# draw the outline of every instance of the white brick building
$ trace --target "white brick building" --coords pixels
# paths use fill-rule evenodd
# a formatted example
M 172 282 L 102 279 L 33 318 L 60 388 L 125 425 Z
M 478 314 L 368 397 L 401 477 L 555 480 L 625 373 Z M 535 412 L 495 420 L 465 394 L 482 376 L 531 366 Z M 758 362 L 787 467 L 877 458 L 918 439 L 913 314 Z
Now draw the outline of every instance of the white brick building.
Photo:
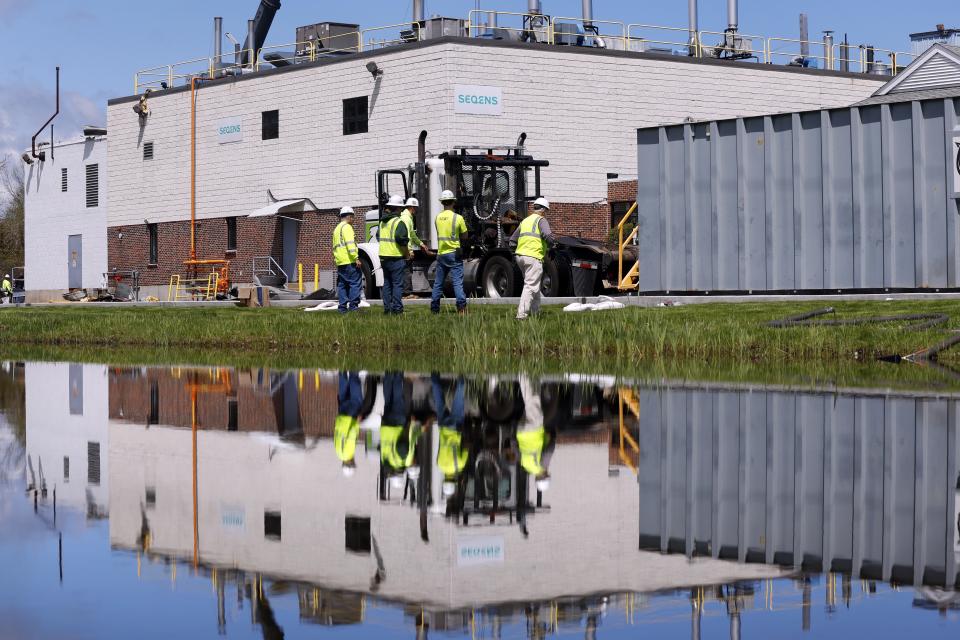
M 205 83 L 197 90 L 197 212 L 201 257 L 234 259 L 233 274 L 241 273 L 253 255 L 279 254 L 283 233 L 275 220 L 241 218 L 268 203 L 268 188 L 278 197 L 309 197 L 322 209 L 375 205 L 374 173 L 379 168 L 401 168 L 415 160 L 417 133 L 428 130 L 427 149 L 435 155 L 462 143 L 511 144 L 526 131 L 528 152 L 552 163 L 543 173 L 543 192 L 559 206 L 561 232 L 599 237 L 609 229 L 609 214 L 599 222 L 573 206 L 606 201 L 608 175 L 636 176 L 636 128 L 662 123 L 842 106 L 864 99 L 882 85 L 882 77 L 654 54 L 446 37 Z M 137 96 L 110 100 L 108 108 L 109 149 L 108 190 L 109 267 L 144 269 L 147 284 L 161 284 L 181 269 L 189 244 L 190 180 L 190 90 L 179 87 L 150 94 L 150 115 L 143 125 L 131 109 Z M 333 216 L 307 217 L 297 230 L 297 261 L 329 267 L 328 238 Z M 496 115 L 463 114 L 455 96 L 467 86 L 501 96 Z M 344 135 L 345 99 L 366 99 L 366 132 Z M 278 110 L 278 138 L 263 139 L 263 113 Z M 230 142 L 217 132 L 222 125 L 240 125 L 242 140 Z M 234 217 L 235 249 L 227 247 L 228 217 Z M 376 80 L 364 66 L 374 61 L 384 73 Z M 153 143 L 152 160 L 144 157 L 144 144 Z
M 27 166 L 25 178 L 25 285 L 28 301 L 44 301 L 54 298 L 71 288 L 92 288 L 101 286 L 103 274 L 107 269 L 106 215 L 107 207 L 107 145 L 105 137 L 91 137 L 57 144 L 54 149 L 45 148 L 45 160 Z

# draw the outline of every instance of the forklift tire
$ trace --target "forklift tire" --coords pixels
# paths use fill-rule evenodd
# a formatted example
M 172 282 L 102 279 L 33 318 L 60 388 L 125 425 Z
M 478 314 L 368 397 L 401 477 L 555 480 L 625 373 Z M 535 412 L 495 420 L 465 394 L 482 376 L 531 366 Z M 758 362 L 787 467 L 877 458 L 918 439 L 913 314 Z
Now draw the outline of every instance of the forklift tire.
M 380 298 L 380 293 L 375 283 L 375 279 L 373 276 L 372 269 L 369 263 L 366 259 L 360 258 L 360 265 L 362 280 L 362 291 L 366 299 L 371 300 Z
M 518 270 L 510 259 L 501 255 L 494 255 L 488 259 L 484 267 L 481 282 L 481 293 L 488 298 L 496 298 L 513 297 L 519 294 L 520 287 Z

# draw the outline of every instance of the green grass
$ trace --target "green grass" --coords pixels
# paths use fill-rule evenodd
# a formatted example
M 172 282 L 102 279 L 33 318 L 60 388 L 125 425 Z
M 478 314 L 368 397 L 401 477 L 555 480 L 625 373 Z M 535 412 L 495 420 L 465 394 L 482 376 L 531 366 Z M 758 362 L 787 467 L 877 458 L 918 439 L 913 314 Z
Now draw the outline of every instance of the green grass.
M 374 309 L 345 317 L 329 312 L 306 313 L 296 309 L 102 307 L 70 306 L 11 308 L 0 310 L 0 354 L 7 358 L 85 360 L 124 364 L 170 363 L 251 365 L 431 369 L 494 372 L 524 370 L 606 373 L 634 377 L 793 383 L 824 382 L 843 385 L 940 384 L 956 387 L 948 374 L 911 365 L 873 364 L 877 356 L 909 353 L 938 342 L 960 325 L 960 301 L 837 303 L 838 317 L 940 312 L 951 315 L 950 323 L 926 331 L 906 331 L 900 324 L 774 329 L 762 326 L 766 321 L 825 306 L 817 303 L 716 304 L 572 314 L 550 307 L 537 319 L 515 322 L 512 307 L 476 305 L 463 319 L 450 312 L 432 317 L 423 306 L 411 308 L 403 318 L 385 317 Z M 944 364 L 960 363 L 960 348 L 940 357 Z

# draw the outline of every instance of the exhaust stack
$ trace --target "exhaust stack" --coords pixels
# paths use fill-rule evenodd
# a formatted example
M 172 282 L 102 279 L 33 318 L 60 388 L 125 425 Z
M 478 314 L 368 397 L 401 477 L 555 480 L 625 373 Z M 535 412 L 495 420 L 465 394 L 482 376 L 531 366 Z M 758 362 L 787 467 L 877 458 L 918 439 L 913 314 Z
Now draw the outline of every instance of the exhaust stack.
M 412 19 L 414 23 L 420 23 L 424 21 L 425 17 L 424 0 L 413 0 L 413 14 Z
M 281 7 L 281 0 L 261 0 L 253 21 L 248 22 L 248 33 L 247 40 L 244 44 L 244 62 L 252 67 L 256 62 L 256 57 L 265 42 L 276 13 Z
M 805 13 L 800 13 L 799 21 L 800 35 L 800 54 L 803 59 L 808 59 L 810 55 L 809 42 L 808 15 Z
M 840 47 L 840 70 L 843 72 L 849 72 L 850 68 L 850 47 L 847 34 L 845 34 L 843 42 Z
M 689 55 L 693 56 L 697 55 L 699 33 L 698 16 L 698 0 L 688 0 L 689 43 L 690 46 Z
M 541 5 L 540 0 L 528 0 L 527 14 L 533 14 L 538 15 L 542 14 L 542 9 Z
M 835 66 L 834 45 L 834 40 L 833 31 L 829 30 L 825 30 L 823 33 L 824 61 L 825 68 L 829 70 L 834 70 Z
M 593 29 L 593 0 L 582 0 L 582 8 L 583 26 L 585 31 Z
M 222 33 L 222 27 L 223 21 L 222 17 L 214 17 L 214 69 L 216 70 L 222 68 L 222 42 L 223 38 Z
M 738 29 L 738 0 L 728 0 L 727 4 L 728 20 L 728 25 L 727 30 L 735 33 Z

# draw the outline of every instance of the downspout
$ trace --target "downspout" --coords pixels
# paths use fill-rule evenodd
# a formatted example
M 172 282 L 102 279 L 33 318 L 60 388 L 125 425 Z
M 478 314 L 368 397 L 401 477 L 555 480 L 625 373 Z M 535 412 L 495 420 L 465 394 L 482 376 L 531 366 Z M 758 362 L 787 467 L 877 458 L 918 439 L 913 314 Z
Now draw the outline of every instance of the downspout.
M 42 159 L 36 149 L 36 140 L 42 131 L 59 115 L 60 105 L 59 82 L 60 68 L 58 65 L 56 68 L 56 107 L 55 112 L 34 135 L 32 138 L 31 154 L 34 159 Z M 51 135 L 51 158 L 53 153 L 52 144 L 52 132 Z

